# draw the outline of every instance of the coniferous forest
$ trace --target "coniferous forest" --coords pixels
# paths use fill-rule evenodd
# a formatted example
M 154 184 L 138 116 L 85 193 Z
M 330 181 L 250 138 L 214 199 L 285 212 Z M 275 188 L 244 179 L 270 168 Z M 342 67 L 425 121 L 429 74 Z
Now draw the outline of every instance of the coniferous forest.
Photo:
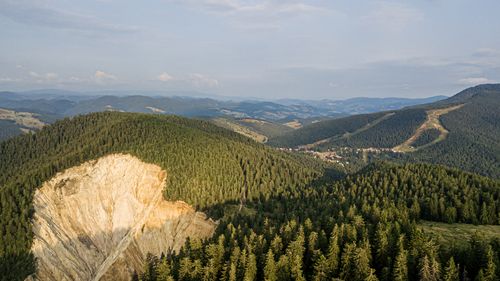
M 168 251 L 159 256 L 148 255 L 146 265 L 131 278 L 137 280 L 441 280 L 498 280 L 500 275 L 500 237 L 478 232 L 466 238 L 443 242 L 423 226 L 423 222 L 445 223 L 452 226 L 473 228 L 477 225 L 499 226 L 500 222 L 500 181 L 455 169 L 431 164 L 398 164 L 379 162 L 367 166 L 356 173 L 346 174 L 339 168 L 302 155 L 281 152 L 206 122 L 172 116 L 108 112 L 98 113 L 61 120 L 35 134 L 28 134 L 0 143 L 0 233 L 0 274 L 3 280 L 23 280 L 36 270 L 36 262 L 29 250 L 33 237 L 30 220 L 33 214 L 32 201 L 35 189 L 63 169 L 112 153 L 129 153 L 147 162 L 160 165 L 169 175 L 164 194 L 165 200 L 183 200 L 219 221 L 215 236 L 205 241 L 190 239 L 178 253 Z
M 0 0 L 0 259 L 0 281 L 500 281 L 500 0 L 472 1 L 437 0 L 413 1 L 383 0 L 345 1 L 319 0 L 162 0 L 152 1 L 82 0 Z

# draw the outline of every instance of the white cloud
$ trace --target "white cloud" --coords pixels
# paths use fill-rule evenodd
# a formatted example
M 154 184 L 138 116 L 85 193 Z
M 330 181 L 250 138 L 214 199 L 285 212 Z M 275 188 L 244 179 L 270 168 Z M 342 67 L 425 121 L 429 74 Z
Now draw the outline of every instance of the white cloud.
M 0 77 L 0 82 L 17 82 L 21 81 L 21 80 L 17 78 L 5 77 Z
M 93 16 L 73 12 L 51 7 L 46 1 L 24 0 L 5 0 L 0 2 L 0 15 L 4 16 L 18 22 L 31 25 L 48 27 L 50 28 L 70 30 L 113 33 L 118 32 L 134 32 L 138 30 L 137 27 L 114 24 L 107 22 Z
M 390 2 L 379 2 L 374 10 L 368 15 L 362 18 L 367 24 L 371 25 L 375 24 L 375 25 L 379 26 L 385 30 L 394 31 L 400 31 L 407 27 L 411 23 L 422 21 L 424 17 L 423 13 L 419 10 L 412 7 L 407 6 L 403 4 Z
M 58 75 L 55 73 L 46 73 L 45 76 L 46 80 L 54 80 L 58 78 Z
M 220 86 L 219 85 L 219 81 L 210 77 L 198 73 L 194 73 L 189 75 L 188 80 L 192 84 L 197 87 L 201 88 L 206 87 L 212 88 Z
M 99 83 L 103 83 L 107 81 L 116 80 L 117 80 L 117 77 L 115 75 L 108 73 L 105 72 L 100 70 L 97 70 L 94 75 L 94 77 L 95 81 Z
M 316 16 L 321 13 L 332 15 L 341 15 L 327 4 L 327 1 L 323 1 L 321 5 L 319 2 L 312 3 L 312 1 L 300 0 L 290 0 L 286 1 L 278 0 L 167 0 L 165 1 L 177 3 L 179 5 L 184 5 L 189 8 L 195 9 L 220 16 L 225 17 L 230 26 L 237 29 L 252 30 L 276 30 L 286 25 L 282 23 L 293 18 L 312 15 Z
M 161 82 L 166 82 L 175 80 L 175 78 L 169 74 L 165 72 L 162 73 L 156 77 L 156 80 L 163 81 Z
M 323 11 L 327 10 L 326 7 L 304 3 L 305 1 L 283 1 L 261 0 L 259 1 L 237 0 L 172 0 L 177 3 L 187 4 L 194 7 L 201 7 L 213 12 L 230 13 L 259 13 L 260 15 L 267 14 L 296 14 Z
M 459 80 L 458 83 L 462 85 L 476 85 L 481 84 L 496 83 L 496 81 L 488 79 L 489 78 L 483 77 L 471 77 L 467 78 L 464 78 Z
M 36 78 L 39 78 L 41 75 L 33 71 L 31 71 L 30 70 L 29 75 Z
M 282 5 L 278 7 L 278 11 L 284 13 L 309 13 L 325 11 L 324 7 L 315 6 L 307 4 L 301 3 L 290 3 L 292 4 L 288 4 Z
M 40 74 L 34 71 L 30 71 L 28 74 L 32 77 L 36 79 L 36 81 L 40 83 L 44 82 L 48 82 L 53 81 L 58 79 L 58 74 L 50 72 L 44 74 Z

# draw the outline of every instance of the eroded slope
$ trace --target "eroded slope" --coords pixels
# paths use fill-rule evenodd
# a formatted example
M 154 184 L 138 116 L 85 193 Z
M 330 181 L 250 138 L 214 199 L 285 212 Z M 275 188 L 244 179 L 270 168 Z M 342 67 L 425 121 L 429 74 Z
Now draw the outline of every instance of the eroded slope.
M 434 144 L 447 138 L 449 131 L 444 127 L 443 127 L 439 119 L 443 115 L 460 108 L 464 106 L 464 104 L 454 106 L 445 108 L 436 109 L 432 109 L 427 111 L 427 118 L 425 122 L 420 126 L 410 138 L 403 143 L 393 148 L 394 151 L 399 152 L 410 152 L 416 149 L 413 145 L 420 136 L 427 130 L 433 129 L 437 129 L 440 133 L 439 137 L 430 144 Z
M 159 166 L 145 163 L 130 155 L 114 154 L 69 169 L 57 175 L 35 192 L 34 203 L 35 212 L 33 223 L 34 239 L 32 250 L 37 259 L 37 280 L 128 280 L 133 271 L 140 271 L 147 252 L 158 255 L 171 249 L 178 250 L 183 244 L 187 237 L 205 238 L 211 236 L 215 227 L 215 223 L 183 202 L 170 202 L 163 200 L 162 193 L 165 184 L 166 174 Z

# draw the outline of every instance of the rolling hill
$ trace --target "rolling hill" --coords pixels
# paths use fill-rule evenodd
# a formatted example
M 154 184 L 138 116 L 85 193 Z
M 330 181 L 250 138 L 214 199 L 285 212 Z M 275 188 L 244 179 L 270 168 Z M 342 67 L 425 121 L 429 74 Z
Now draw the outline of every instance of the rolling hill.
M 32 215 L 32 201 L 35 190 L 44 182 L 63 170 L 90 160 L 114 153 L 127 153 L 149 163 L 154 163 L 166 171 L 168 176 L 163 194 L 169 200 L 182 200 L 200 210 L 226 202 L 241 202 L 274 196 L 281 193 L 292 192 L 323 175 L 321 164 L 312 160 L 302 159 L 260 145 L 240 135 L 213 125 L 208 122 L 170 116 L 107 112 L 64 119 L 44 128 L 34 135 L 22 135 L 0 143 L 0 168 L 2 172 L 0 176 L 0 225 L 2 236 L 0 243 L 0 255 L 1 275 L 21 277 L 31 273 L 33 268 L 33 260 L 29 252 L 33 237 L 30 219 Z M 217 214 L 219 209 L 212 207 L 210 214 Z
M 271 139 L 269 143 L 275 146 L 284 147 L 302 147 L 321 151 L 343 147 L 362 149 L 386 150 L 397 153 L 395 157 L 409 161 L 423 161 L 448 165 L 498 178 L 500 177 L 500 168 L 498 164 L 500 160 L 500 113 L 500 84 L 481 85 L 467 89 L 450 98 L 433 103 L 406 108 L 394 111 L 387 111 L 373 114 L 352 116 L 316 123 Z
M 61 90 L 49 89 L 24 92 L 0 92 L 0 108 L 20 112 L 26 112 L 39 117 L 46 123 L 51 123 L 61 118 L 94 112 L 113 111 L 164 114 L 172 114 L 190 117 L 198 117 L 210 119 L 216 119 L 218 124 L 240 132 L 248 132 L 253 135 L 262 135 L 259 139 L 273 137 L 288 130 L 283 125 L 292 128 L 299 128 L 305 125 L 321 120 L 335 118 L 356 113 L 365 113 L 389 109 L 396 109 L 409 105 L 425 103 L 443 98 L 442 96 L 420 99 L 388 98 L 359 98 L 340 101 L 326 100 L 320 101 L 282 100 L 275 101 L 214 99 L 216 98 L 201 97 L 196 93 L 176 93 L 184 96 L 160 96 L 156 93 L 144 93 L 150 96 L 143 95 L 141 91 L 81 93 Z M 2 132 L 0 140 L 22 133 L 22 128 L 0 117 L 0 128 Z M 252 119 L 263 121 L 267 123 L 245 122 Z
M 205 121 L 173 116 L 131 113 L 105 112 L 65 118 L 32 134 L 19 136 L 0 143 L 0 241 L 0 280 L 23 280 L 35 271 L 38 279 L 103 280 L 329 280 L 337 278 L 348 280 L 396 280 L 401 269 L 410 276 L 418 276 L 427 260 L 435 268 L 446 268 L 435 275 L 461 274 L 471 278 L 481 275 L 495 276 L 495 258 L 500 251 L 494 236 L 479 238 L 472 236 L 450 245 L 432 240 L 437 230 L 427 233 L 429 222 L 498 225 L 500 181 L 436 165 L 375 163 L 352 175 L 344 176 L 331 166 L 299 154 L 281 152 Z M 460 269 L 448 268 L 451 262 L 457 263 Z M 489 225 L 480 229 L 497 229 Z

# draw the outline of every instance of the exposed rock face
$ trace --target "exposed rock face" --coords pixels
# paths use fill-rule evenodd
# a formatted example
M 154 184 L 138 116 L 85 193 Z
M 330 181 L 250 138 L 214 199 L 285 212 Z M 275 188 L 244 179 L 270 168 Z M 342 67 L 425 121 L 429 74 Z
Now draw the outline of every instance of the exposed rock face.
M 197 212 L 184 202 L 168 202 L 163 199 L 162 190 L 165 184 L 166 173 L 158 166 L 142 162 L 138 159 L 129 155 L 115 154 L 88 162 L 60 173 L 37 190 L 34 199 L 35 212 L 33 229 L 35 237 L 32 250 L 38 261 L 36 279 L 43 280 L 129 280 L 133 270 L 140 271 L 147 253 L 158 255 L 171 249 L 176 251 L 183 245 L 187 237 L 206 238 L 212 235 L 216 224 L 202 213 Z

